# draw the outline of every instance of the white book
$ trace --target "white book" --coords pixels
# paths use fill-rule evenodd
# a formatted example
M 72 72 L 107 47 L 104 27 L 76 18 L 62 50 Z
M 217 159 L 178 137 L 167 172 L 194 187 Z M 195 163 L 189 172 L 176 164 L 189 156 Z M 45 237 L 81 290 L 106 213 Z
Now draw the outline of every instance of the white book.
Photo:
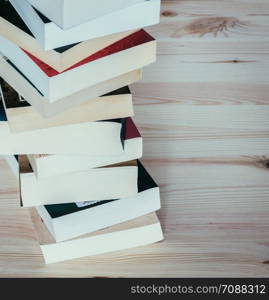
M 69 173 L 76 172 L 90 168 L 95 168 L 118 163 L 135 159 L 141 158 L 143 150 L 143 141 L 141 136 L 137 138 L 125 140 L 124 145 L 123 153 L 120 155 L 97 155 L 93 156 L 85 155 L 39 155 L 28 155 L 29 160 L 30 160 L 36 176 L 39 179 L 56 176 Z
M 70 239 L 121 223 L 125 222 L 161 209 L 159 188 L 151 177 L 141 164 L 138 161 L 138 194 L 133 197 L 119 199 L 115 200 L 99 201 L 89 201 L 81 203 L 74 203 L 40 206 L 36 207 L 37 211 L 56 242 L 58 242 Z
M 121 129 L 120 124 L 117 123 L 109 124 L 105 122 L 96 122 L 86 123 L 73 126 L 71 131 L 68 126 L 47 129 L 44 133 L 42 129 L 30 132 L 16 133 L 11 132 L 7 121 L 0 121 L 0 137 L 1 141 L 0 148 L 0 155 L 21 154 L 37 154 L 41 153 L 54 154 L 75 154 L 100 156 L 119 155 L 123 152 L 120 136 Z
M 2 93 L 4 106 L 10 128 L 13 133 L 16 133 L 35 130 L 51 128 L 55 127 L 89 122 L 115 119 L 120 118 L 125 118 L 133 115 L 132 96 L 128 87 L 124 87 L 98 98 L 90 100 L 71 109 L 52 117 L 46 118 L 42 117 L 36 110 L 7 83 L 0 78 L 0 92 Z
M 123 128 L 121 119 L 118 120 L 98 122 L 89 122 L 78 124 L 68 125 L 17 133 L 12 133 L 9 126 L 2 100 L 0 98 L 0 137 L 1 141 L 0 148 L 0 155 L 21 154 L 38 154 L 42 153 L 49 154 L 69 154 L 100 155 L 119 155 L 123 153 L 122 139 L 121 138 Z
M 144 27 L 153 25 L 159 23 L 160 17 L 160 0 L 150 0 L 139 2 L 129 7 L 124 8 L 71 28 L 67 30 L 64 30 L 39 13 L 25 0 L 10 0 L 10 1 L 31 31 L 45 50 L 49 50 L 75 43 L 121 32 Z
M 60 27 L 64 29 L 67 29 L 85 22 L 96 18 L 120 9 L 139 3 L 143 2 L 148 0 L 81 0 L 41 0 L 26 0 L 31 4 L 49 19 L 55 23 Z
M 37 179 L 26 156 L 24 155 L 19 156 L 21 204 L 25 207 L 37 206 L 51 204 L 56 204 L 89 201 L 98 201 L 122 198 L 137 196 L 138 189 L 137 184 L 138 172 L 137 163 L 136 161 L 126 162 L 119 165 L 114 165 L 102 168 L 88 169 L 88 170 L 62 175 L 55 177 L 51 177 L 40 180 Z
M 55 239 L 51 235 L 35 210 L 36 209 L 31 209 L 31 216 L 36 233 L 38 242 L 46 264 L 55 263 L 82 257 L 108 253 L 151 244 L 163 240 L 163 235 L 160 223 L 155 213 L 154 213 L 126 222 L 89 234 L 74 239 L 56 243 Z
M 137 70 L 121 75 L 109 80 L 100 83 L 94 86 L 90 87 L 54 102 L 50 103 L 47 98 L 41 95 L 26 77 L 21 73 L 7 60 L 0 56 L 0 76 L 14 89 L 44 117 L 51 117 L 70 109 L 90 100 L 96 101 L 96 98 L 117 89 L 130 84 L 141 79 L 141 70 Z
M 39 154 L 27 155 L 30 162 L 36 177 L 39 179 L 56 176 L 86 170 L 92 168 L 96 168 L 141 158 L 143 151 L 143 143 L 142 138 L 131 118 L 127 118 L 125 124 L 125 129 L 124 146 L 123 153 L 119 155 L 107 155 L 109 156 L 101 155 L 90 156 L 88 155 L 49 155 Z
M 24 74 L 27 78 L 48 101 L 53 102 L 65 97 L 69 96 L 79 91 L 93 86 L 110 79 L 141 68 L 156 61 L 156 41 L 148 34 L 145 31 L 141 30 L 128 37 L 128 42 L 122 44 L 121 48 L 116 48 L 112 47 L 112 52 L 106 52 L 95 57 L 91 56 L 78 66 L 72 68 L 60 73 L 54 70 L 36 58 L 33 57 L 15 44 L 0 36 L 0 50 L 15 66 L 18 70 Z M 122 49 L 121 52 L 117 50 Z

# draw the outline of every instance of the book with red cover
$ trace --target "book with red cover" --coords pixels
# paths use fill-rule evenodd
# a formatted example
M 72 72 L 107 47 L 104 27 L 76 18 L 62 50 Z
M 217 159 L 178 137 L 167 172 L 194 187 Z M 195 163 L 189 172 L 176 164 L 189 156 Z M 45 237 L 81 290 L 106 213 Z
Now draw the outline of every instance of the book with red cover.
M 122 129 L 124 140 L 129 140 L 137 138 L 141 138 L 142 137 L 138 129 L 133 121 L 131 117 L 127 117 L 129 118 L 126 118 Z M 37 154 L 33 156 L 37 157 L 35 158 L 41 157 L 50 156 L 52 155 L 44 154 Z
M 83 65 L 87 63 L 92 62 L 99 59 L 116 53 L 151 41 L 154 41 L 154 38 L 142 29 L 136 32 L 105 48 L 84 59 L 67 69 L 60 73 L 42 61 L 25 50 L 22 49 L 32 60 L 48 77 L 52 77 L 73 69 Z
M 141 136 L 141 135 L 139 131 L 133 121 L 131 117 L 127 117 L 125 121 L 125 129 L 126 127 L 125 134 L 125 138 L 123 139 L 127 140 L 136 138 L 140 138 Z
M 125 129 L 122 137 L 124 140 L 124 151 L 121 155 L 103 156 L 79 155 L 52 155 L 42 154 L 28 155 L 32 166 L 38 179 L 76 172 L 79 172 L 87 169 L 94 168 L 98 168 L 138 159 L 142 157 L 143 149 L 143 141 L 141 136 L 136 126 L 131 118 L 127 118 L 123 127 Z
M 77 92 L 97 85 L 101 83 L 142 68 L 156 61 L 156 40 L 143 30 L 140 30 L 94 53 L 60 73 L 42 61 L 6 39 L 0 35 L 0 50 L 5 57 L 22 73 L 27 77 L 41 94 L 51 103 L 71 95 Z M 0 70 L 0 75 L 5 78 Z

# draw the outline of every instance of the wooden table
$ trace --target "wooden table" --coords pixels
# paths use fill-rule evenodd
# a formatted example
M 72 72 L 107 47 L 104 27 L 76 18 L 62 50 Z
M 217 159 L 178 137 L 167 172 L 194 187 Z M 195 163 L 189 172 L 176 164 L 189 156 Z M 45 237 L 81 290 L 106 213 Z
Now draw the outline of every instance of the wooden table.
M 269 2 L 265 0 L 191 0 L 163 1 L 161 24 L 148 29 L 159 41 L 158 52 L 158 62 L 145 69 L 143 81 L 131 86 L 135 96 L 136 121 L 144 137 L 144 156 L 143 161 L 161 187 L 162 209 L 159 213 L 165 236 L 165 241 L 154 245 L 92 258 L 86 258 L 48 266 L 44 265 L 29 218 L 27 210 L 17 208 L 18 191 L 15 179 L 4 161 L 0 159 L 0 276 L 76 277 L 87 276 L 124 277 L 132 276 L 143 277 L 234 276 L 269 276 L 269 66 Z

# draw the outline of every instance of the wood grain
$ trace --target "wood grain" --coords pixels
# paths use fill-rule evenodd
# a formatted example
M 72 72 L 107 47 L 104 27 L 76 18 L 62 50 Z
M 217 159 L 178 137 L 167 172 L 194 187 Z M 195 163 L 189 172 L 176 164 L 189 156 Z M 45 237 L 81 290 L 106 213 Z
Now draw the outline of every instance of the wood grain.
M 16 181 L 4 161 L 0 159 L 0 276 L 77 277 L 85 276 L 124 277 L 187 277 L 192 276 L 233 277 L 269 277 L 269 87 L 268 83 L 269 67 L 269 2 L 265 0 L 177 0 L 163 1 L 161 24 L 148 29 L 158 40 L 158 61 L 145 69 L 143 80 L 133 85 L 132 90 L 135 96 L 135 119 L 144 139 L 144 163 L 161 187 L 162 209 L 158 214 L 164 230 L 165 241 L 155 245 L 48 266 L 44 266 L 27 210 L 18 208 L 18 190 Z

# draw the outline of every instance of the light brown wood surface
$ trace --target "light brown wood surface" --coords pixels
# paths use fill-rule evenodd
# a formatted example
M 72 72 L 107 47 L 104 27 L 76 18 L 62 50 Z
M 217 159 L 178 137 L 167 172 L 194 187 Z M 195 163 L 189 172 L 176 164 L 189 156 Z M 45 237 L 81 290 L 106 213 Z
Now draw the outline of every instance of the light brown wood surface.
M 0 276 L 77 277 L 131 277 L 206 277 L 236 276 L 245 277 L 269 277 L 269 66 L 269 2 L 265 0 L 176 0 L 163 2 L 161 24 L 148 29 L 158 40 L 158 62 L 145 69 L 143 80 L 131 86 L 135 96 L 135 119 L 144 137 L 144 163 L 161 187 L 162 209 L 158 214 L 164 230 L 165 241 L 154 245 L 121 252 L 46 266 L 44 265 L 27 210 L 18 208 L 16 180 L 8 169 L 6 162 L 0 159 Z

